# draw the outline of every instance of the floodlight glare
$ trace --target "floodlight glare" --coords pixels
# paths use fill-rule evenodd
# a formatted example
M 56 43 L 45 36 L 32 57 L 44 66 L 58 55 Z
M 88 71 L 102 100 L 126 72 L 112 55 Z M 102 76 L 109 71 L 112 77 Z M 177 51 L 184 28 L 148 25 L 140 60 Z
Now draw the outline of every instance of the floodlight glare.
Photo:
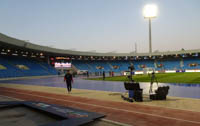
M 156 5 L 152 4 L 144 6 L 143 13 L 143 14 L 145 18 L 155 18 L 157 16 L 157 12 L 158 10 Z

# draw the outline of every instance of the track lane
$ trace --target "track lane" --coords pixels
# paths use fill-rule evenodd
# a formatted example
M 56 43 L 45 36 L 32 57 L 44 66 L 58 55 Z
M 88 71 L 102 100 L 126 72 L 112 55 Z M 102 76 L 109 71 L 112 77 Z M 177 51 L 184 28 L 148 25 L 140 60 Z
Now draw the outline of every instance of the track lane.
M 126 103 L 118 102 L 105 101 L 74 96 L 54 94 L 41 92 L 24 90 L 18 89 L 4 88 L 0 88 L 0 94 L 10 96 L 21 99 L 26 100 L 41 101 L 53 104 L 57 104 L 65 106 L 77 108 L 100 113 L 106 114 L 107 116 L 106 118 L 111 120 L 120 122 L 132 125 L 145 126 L 159 126 L 161 125 L 166 126 L 170 125 L 170 126 L 174 125 L 183 126 L 200 126 L 200 113 L 198 112 L 194 112 L 183 110 L 176 110 L 167 108 L 159 107 L 147 106 L 143 105 Z

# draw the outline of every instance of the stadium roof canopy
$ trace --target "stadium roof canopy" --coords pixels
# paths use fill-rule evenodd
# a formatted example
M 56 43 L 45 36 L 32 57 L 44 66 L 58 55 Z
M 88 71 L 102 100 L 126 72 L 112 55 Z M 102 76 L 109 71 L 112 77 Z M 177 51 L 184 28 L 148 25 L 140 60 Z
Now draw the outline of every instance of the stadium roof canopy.
M 44 46 L 39 45 L 24 41 L 25 40 L 21 40 L 11 37 L 10 37 L 1 33 L 0 34 L 0 45 L 1 47 L 5 46 L 8 47 L 10 46 L 22 49 L 28 50 L 32 50 L 41 52 L 45 52 L 47 54 L 53 54 L 58 56 L 61 55 L 69 55 L 86 56 L 155 56 L 170 55 L 185 54 L 200 53 L 200 49 L 188 50 L 173 51 L 163 52 L 154 52 L 150 54 L 151 53 L 102 53 L 92 52 L 78 51 L 66 50 L 60 49 Z

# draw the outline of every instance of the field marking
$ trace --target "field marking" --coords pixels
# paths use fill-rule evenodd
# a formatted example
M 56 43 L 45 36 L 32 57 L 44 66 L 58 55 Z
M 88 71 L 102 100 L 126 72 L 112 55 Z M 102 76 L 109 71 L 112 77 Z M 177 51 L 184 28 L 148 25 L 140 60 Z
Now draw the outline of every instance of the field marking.
M 127 124 L 126 124 L 114 121 L 106 119 L 100 119 L 100 120 L 110 123 L 115 124 L 121 126 L 132 126 Z M 14 99 L 20 101 L 24 101 L 24 100 L 16 98 L 3 95 L 0 95 L 0 97 L 5 97 L 10 99 Z
M 143 106 L 153 107 L 164 108 L 178 110 L 193 112 L 195 112 L 199 113 L 200 111 L 200 110 L 192 110 L 180 108 L 176 108 L 164 106 L 153 105 L 143 104 L 137 103 L 133 103 L 127 102 L 127 104 L 135 104 Z M 18 88 L 9 87 L 1 86 L 0 84 L 0 88 L 3 87 L 1 88 L 6 88 L 8 89 L 9 88 L 11 89 L 22 90 Z M 174 98 L 189 99 L 195 100 L 199 100 L 200 99 L 191 98 L 175 97 Z M 24 86 L 23 84 L 7 83 L 1 83 L 4 84 L 8 84 L 17 85 Z M 31 92 L 37 92 L 37 90 L 26 89 L 22 89 L 23 90 L 27 90 Z M 84 89 L 77 89 L 79 90 L 93 91 L 94 90 Z M 62 94 L 54 92 L 54 94 L 63 95 L 65 94 Z M 105 92 L 109 92 L 111 91 L 103 91 L 97 90 L 96 91 Z M 53 88 L 64 88 L 62 87 L 50 87 Z M 30 86 L 34 86 L 36 85 L 25 85 L 25 86 Z M 111 92 L 113 93 L 122 93 L 120 92 Z M 74 97 L 80 97 L 78 96 L 71 96 Z M 48 92 L 43 92 L 46 93 L 50 93 Z M 117 102 L 121 102 L 119 101 L 114 101 Z M 36 86 L 40 86 L 41 85 L 37 85 Z M 45 87 L 47 86 L 43 86 L 41 87 Z M 89 97 L 85 97 L 83 98 L 87 98 Z M 98 99 L 96 100 L 100 100 L 102 99 Z M 41 92 L 43 91 L 38 91 Z M 78 88 L 74 88 L 76 89 Z M 171 95 L 170 97 L 172 97 Z M 91 99 L 93 99 L 92 97 Z
M 20 101 L 24 101 L 24 100 L 16 98 L 3 95 L 0 95 L 0 96 L 5 97 L 11 99 L 12 99 Z
M 123 109 L 116 108 L 103 106 L 102 105 L 98 105 L 85 103 L 74 101 L 62 99 L 60 99 L 44 96 L 36 95 L 25 93 L 11 91 L 7 91 L 7 92 L 14 93 L 18 94 L 27 95 L 38 97 L 49 99 L 60 101 L 64 101 L 73 103 L 85 105 L 89 106 L 102 107 L 100 108 L 110 109 L 114 110 L 127 112 L 131 113 L 142 114 L 144 115 L 157 117 L 167 119 L 180 121 L 192 123 L 196 124 L 200 124 L 200 122 L 188 120 L 182 119 L 171 117 L 164 116 L 153 114 L 151 114 L 143 112 L 133 111 L 132 110 L 130 111 Z
M 106 119 L 100 119 L 100 120 L 110 123 L 120 126 L 133 126 L 131 125 L 130 125 L 118 122 Z
M 199 113 L 200 111 L 200 110 L 192 110 L 180 108 L 176 108 L 164 106 L 152 105 L 144 104 L 136 103 L 132 103 L 128 102 L 125 104 L 135 104 L 143 106 L 153 107 L 164 108 L 176 110 L 180 110 L 184 111 L 195 112 Z M 6 88 L 8 89 L 9 88 L 11 89 L 22 90 L 18 88 L 9 87 L 1 86 L 0 84 L 0 88 L 3 87 L 1 88 Z M 191 98 L 175 97 L 174 98 L 189 99 L 195 100 L 199 100 L 200 99 Z M 24 86 L 23 84 L 7 83 L 1 83 L 4 84 L 8 84 L 17 85 Z M 23 90 L 28 90 L 30 92 L 37 92 L 37 90 L 26 89 L 21 89 Z M 93 91 L 94 90 L 82 89 L 77 89 L 79 90 Z M 63 95 L 65 94 L 62 94 L 54 92 L 54 94 Z M 53 88 L 64 88 L 62 87 L 50 87 Z M 25 86 L 35 86 L 36 85 L 25 85 Z M 120 92 L 111 92 L 113 93 L 122 93 Z M 109 92 L 111 91 L 100 91 L 103 92 Z M 71 96 L 74 97 L 80 97 L 78 96 Z M 46 93 L 51 93 L 49 92 L 43 92 Z M 119 101 L 114 101 L 117 102 L 121 102 Z M 47 86 L 43 86 L 41 87 L 45 87 Z M 83 98 L 87 98 L 89 97 L 85 97 Z M 102 99 L 98 99 L 96 100 L 100 100 Z M 37 85 L 37 86 L 41 86 L 39 85 Z M 38 91 L 41 92 L 43 91 Z M 93 99 L 95 98 L 90 98 Z M 74 88 L 76 89 L 78 88 Z M 98 89 L 97 91 L 99 91 Z M 171 95 L 170 97 L 172 97 Z
M 198 110 L 191 110 L 179 108 L 167 107 L 160 106 L 156 105 L 149 105 L 145 104 L 133 103 L 139 105 L 140 105 L 153 107 L 164 108 L 171 109 L 184 111 L 195 112 L 200 113 L 200 111 Z M 130 102 L 130 104 L 131 104 L 131 103 Z
M 127 124 L 126 124 L 114 121 L 106 119 L 100 119 L 100 120 L 110 123 L 115 124 L 121 126 L 132 126 Z M 0 95 L 1 97 L 5 97 L 10 99 L 14 99 L 20 101 L 24 101 L 24 100 L 16 98 L 3 95 Z

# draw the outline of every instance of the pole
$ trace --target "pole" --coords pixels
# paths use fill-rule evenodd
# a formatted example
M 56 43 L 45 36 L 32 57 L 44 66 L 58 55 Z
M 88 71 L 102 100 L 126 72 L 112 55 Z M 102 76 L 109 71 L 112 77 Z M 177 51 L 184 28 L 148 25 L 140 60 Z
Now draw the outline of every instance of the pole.
M 137 43 L 135 43 L 135 53 L 137 53 Z
M 151 31 L 151 18 L 149 18 L 149 53 L 152 53 L 152 44 Z

